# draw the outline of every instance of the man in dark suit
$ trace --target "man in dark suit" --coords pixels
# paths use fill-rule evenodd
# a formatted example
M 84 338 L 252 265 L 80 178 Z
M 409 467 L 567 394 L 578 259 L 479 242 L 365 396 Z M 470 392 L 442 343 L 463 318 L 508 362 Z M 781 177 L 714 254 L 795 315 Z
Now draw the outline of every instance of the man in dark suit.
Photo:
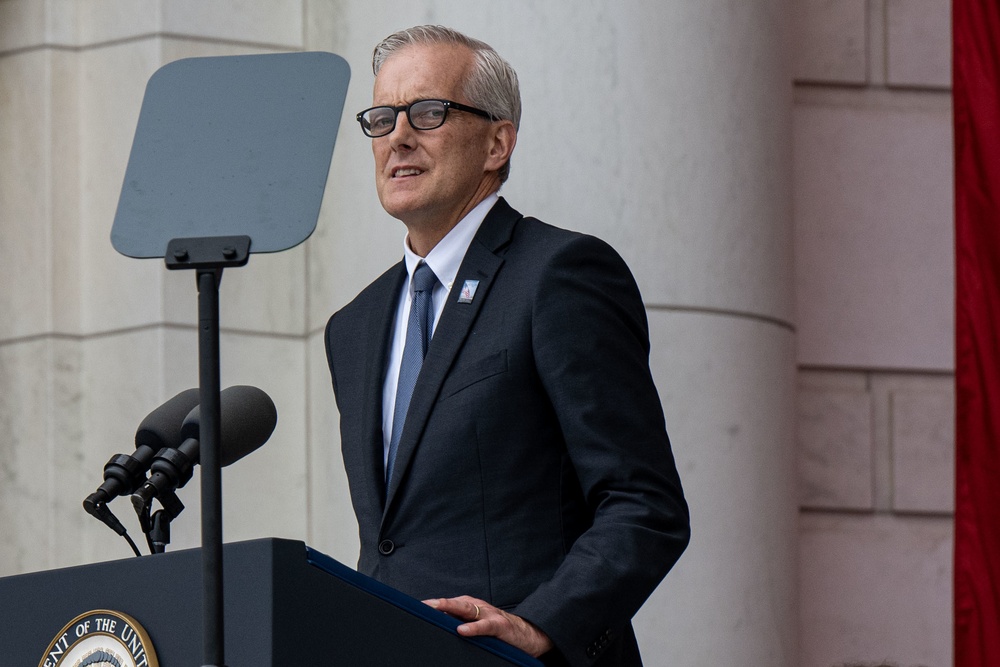
M 522 216 L 496 194 L 507 175 L 521 115 L 516 73 L 489 46 L 445 28 L 425 26 L 395 33 L 375 48 L 373 107 L 357 115 L 363 130 L 372 140 L 377 190 L 383 207 L 407 227 L 403 258 L 330 319 L 325 337 L 341 423 L 342 448 L 361 539 L 359 570 L 462 620 L 461 635 L 493 635 L 555 665 L 642 665 L 629 620 L 677 560 L 689 540 L 688 514 L 648 364 L 649 346 L 645 310 L 633 278 L 621 258 L 603 242 Z M 569 104 L 561 113 L 586 112 Z

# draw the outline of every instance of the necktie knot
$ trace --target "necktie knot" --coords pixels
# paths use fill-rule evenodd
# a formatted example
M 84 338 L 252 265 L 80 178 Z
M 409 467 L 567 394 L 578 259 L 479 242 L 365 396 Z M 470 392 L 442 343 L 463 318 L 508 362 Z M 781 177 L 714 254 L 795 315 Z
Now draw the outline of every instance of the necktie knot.
M 432 269 L 426 263 L 422 262 L 415 269 L 412 280 L 414 292 L 430 292 L 438 281 Z

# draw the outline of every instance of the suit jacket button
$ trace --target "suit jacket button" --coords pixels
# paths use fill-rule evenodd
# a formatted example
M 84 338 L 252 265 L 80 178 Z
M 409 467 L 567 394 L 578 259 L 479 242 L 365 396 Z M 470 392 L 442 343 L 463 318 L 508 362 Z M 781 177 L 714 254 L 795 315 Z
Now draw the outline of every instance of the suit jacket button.
M 385 539 L 379 543 L 378 548 L 379 552 L 383 555 L 390 555 L 394 550 L 395 546 L 393 542 L 389 539 Z

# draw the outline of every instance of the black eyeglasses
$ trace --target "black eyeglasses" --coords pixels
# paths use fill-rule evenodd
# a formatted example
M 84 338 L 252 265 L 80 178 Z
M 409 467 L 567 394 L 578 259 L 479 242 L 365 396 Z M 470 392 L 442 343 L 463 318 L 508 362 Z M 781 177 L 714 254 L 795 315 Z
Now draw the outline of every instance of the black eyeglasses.
M 449 109 L 475 114 L 493 120 L 497 120 L 493 115 L 483 110 L 448 100 L 434 99 L 416 100 L 408 105 L 394 106 L 380 106 L 367 109 L 357 114 L 356 118 L 366 136 L 376 138 L 387 135 L 395 129 L 398 113 L 405 110 L 410 126 L 417 130 L 431 130 L 442 126 L 447 117 Z

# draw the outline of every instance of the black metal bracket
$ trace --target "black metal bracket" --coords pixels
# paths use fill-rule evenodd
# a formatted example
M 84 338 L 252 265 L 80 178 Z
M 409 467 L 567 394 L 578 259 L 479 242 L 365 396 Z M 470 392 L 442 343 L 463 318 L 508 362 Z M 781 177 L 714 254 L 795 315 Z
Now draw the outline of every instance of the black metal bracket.
M 171 270 L 188 269 L 215 269 L 244 266 L 248 263 L 251 240 L 250 236 L 227 236 L 221 237 L 177 238 L 169 240 L 165 257 L 166 268 Z

